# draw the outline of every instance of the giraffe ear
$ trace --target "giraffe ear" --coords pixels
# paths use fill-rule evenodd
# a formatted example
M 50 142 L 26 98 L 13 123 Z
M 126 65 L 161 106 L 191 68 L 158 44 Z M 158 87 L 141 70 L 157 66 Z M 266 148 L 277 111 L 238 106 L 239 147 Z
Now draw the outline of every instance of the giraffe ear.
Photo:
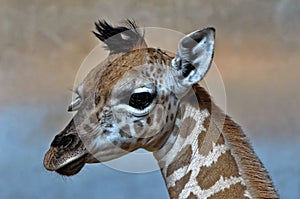
M 201 80 L 205 75 L 209 69 L 213 58 L 214 49 L 214 45 L 215 29 L 213 28 L 208 28 L 196 31 L 189 34 L 184 37 L 179 41 L 178 50 L 177 56 L 172 60 L 172 64 L 173 68 L 179 72 L 178 76 L 183 86 L 193 85 Z

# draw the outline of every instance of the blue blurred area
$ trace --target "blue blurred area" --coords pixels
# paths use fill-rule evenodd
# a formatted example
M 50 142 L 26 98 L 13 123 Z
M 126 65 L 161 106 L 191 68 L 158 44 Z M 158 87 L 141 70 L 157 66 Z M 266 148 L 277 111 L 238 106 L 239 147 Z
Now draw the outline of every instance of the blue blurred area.
M 0 151 L 1 155 L 0 172 L 0 199 L 6 199 L 10 198 L 14 199 L 55 198 L 118 198 L 168 198 L 167 192 L 161 175 L 159 171 L 143 174 L 130 174 L 119 172 L 101 164 L 87 165 L 78 175 L 71 177 L 62 177 L 57 174 L 46 171 L 43 166 L 43 157 L 50 144 L 52 138 L 46 137 L 43 125 L 47 111 L 46 107 L 28 106 L 26 107 L 8 107 L 1 110 L 0 117 Z
M 296 199 L 300 198 L 300 163 L 300 158 L 299 154 L 300 150 L 300 144 L 299 140 L 289 141 L 290 142 L 282 141 L 274 141 L 270 140 L 266 142 L 262 140 L 255 142 L 253 142 L 253 146 L 257 154 L 260 158 L 269 172 L 277 189 L 282 199 Z
M 43 132 L 47 132 L 44 125 L 48 109 L 44 106 L 15 106 L 11 107 L 2 108 L 0 114 L 0 151 L 1 155 L 0 172 L 0 199 L 6 199 L 11 198 L 15 199 L 54 198 L 115 198 L 119 199 L 126 198 L 168 198 L 166 187 L 159 171 L 142 174 L 130 174 L 116 171 L 101 164 L 87 165 L 78 175 L 71 177 L 62 177 L 54 173 L 46 171 L 43 166 L 43 158 L 44 154 L 48 148 L 52 138 Z M 298 153 L 300 150 L 299 142 L 295 143 L 273 142 L 269 140 L 268 143 L 260 141 L 253 142 L 257 153 L 260 157 L 269 171 L 279 191 L 281 198 L 285 199 L 300 198 L 300 168 L 295 165 L 300 165 L 300 159 Z

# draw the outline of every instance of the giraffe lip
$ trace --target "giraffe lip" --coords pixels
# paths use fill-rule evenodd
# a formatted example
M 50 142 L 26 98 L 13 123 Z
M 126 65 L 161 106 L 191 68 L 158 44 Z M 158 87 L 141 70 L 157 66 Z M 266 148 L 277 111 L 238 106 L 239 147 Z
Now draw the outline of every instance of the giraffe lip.
M 61 167 L 55 170 L 55 171 L 61 175 L 67 176 L 71 176 L 77 174 L 82 169 L 86 162 L 85 161 L 88 154 L 84 154 L 84 155 L 67 163 Z

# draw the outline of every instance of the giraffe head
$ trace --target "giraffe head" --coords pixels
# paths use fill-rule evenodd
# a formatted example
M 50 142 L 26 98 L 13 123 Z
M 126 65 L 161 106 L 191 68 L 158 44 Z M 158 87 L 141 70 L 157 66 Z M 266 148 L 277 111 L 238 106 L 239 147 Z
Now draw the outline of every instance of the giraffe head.
M 180 100 L 190 89 L 192 85 L 198 83 L 204 76 L 208 70 L 212 61 L 214 46 L 214 28 L 209 28 L 193 32 L 181 39 L 178 44 L 178 51 L 176 55 L 171 53 L 148 47 L 134 23 L 129 20 L 129 26 L 114 27 L 101 20 L 96 24 L 97 32 L 93 33 L 106 44 L 106 48 L 110 50 L 109 57 L 90 72 L 76 90 L 78 97 L 70 104 L 69 111 L 76 111 L 75 115 L 65 129 L 55 137 L 49 150 L 45 155 L 44 164 L 46 169 L 57 172 L 63 175 L 73 175 L 80 171 L 85 163 L 103 162 L 117 158 L 139 148 L 143 148 L 149 151 L 156 151 L 161 148 L 173 130 Z

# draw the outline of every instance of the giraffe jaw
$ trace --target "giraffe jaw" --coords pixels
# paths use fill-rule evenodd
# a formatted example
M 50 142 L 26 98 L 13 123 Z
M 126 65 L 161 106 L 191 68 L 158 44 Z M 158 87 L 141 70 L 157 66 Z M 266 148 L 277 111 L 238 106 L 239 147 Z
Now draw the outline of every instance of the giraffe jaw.
M 89 153 L 85 151 L 81 151 L 83 152 L 76 155 L 71 156 L 67 157 L 59 157 L 56 149 L 52 147 L 51 147 L 49 151 L 46 153 L 44 161 L 44 166 L 46 169 L 50 171 L 54 171 L 61 175 L 67 176 L 71 176 L 76 174 L 79 173 L 86 163 L 95 163 L 100 162 Z
M 57 168 L 55 171 L 56 172 L 61 175 L 67 176 L 71 176 L 77 174 L 84 166 L 86 162 L 85 161 L 86 158 L 88 154 L 86 154 L 78 157 L 74 157 L 68 160 Z

